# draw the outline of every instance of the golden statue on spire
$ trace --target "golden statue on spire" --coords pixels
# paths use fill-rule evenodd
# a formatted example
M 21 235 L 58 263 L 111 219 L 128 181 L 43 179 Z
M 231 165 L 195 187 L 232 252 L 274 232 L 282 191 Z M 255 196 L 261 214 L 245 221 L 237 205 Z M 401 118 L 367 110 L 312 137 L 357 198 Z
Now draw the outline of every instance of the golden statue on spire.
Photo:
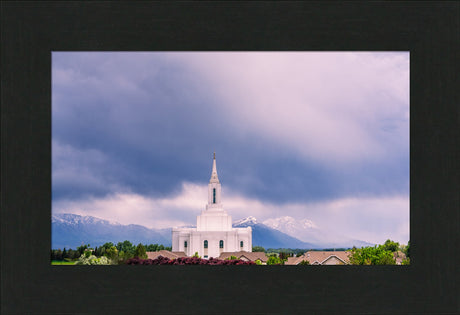
M 214 151 L 213 157 L 215 160 L 215 153 Z

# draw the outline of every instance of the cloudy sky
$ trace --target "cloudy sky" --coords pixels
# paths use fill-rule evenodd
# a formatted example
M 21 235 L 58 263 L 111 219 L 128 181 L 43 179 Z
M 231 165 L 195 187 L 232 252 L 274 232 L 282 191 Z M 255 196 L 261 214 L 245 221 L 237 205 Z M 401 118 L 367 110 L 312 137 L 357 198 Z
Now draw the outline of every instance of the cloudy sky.
M 194 223 L 207 201 L 207 184 L 211 175 L 212 155 L 215 150 L 224 207 L 235 220 L 252 215 L 260 221 L 283 216 L 312 220 L 318 227 L 369 242 L 381 243 L 390 238 L 403 243 L 409 241 L 409 52 L 351 53 L 313 52 L 52 52 L 52 179 L 53 213 L 71 213 L 94 216 L 126 224 L 133 223 L 158 228 Z

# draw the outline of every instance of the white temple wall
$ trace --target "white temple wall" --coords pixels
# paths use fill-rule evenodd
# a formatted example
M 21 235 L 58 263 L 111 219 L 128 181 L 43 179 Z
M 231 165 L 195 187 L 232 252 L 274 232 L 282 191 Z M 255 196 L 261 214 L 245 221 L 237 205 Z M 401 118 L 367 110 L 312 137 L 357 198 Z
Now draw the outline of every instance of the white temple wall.
M 197 228 L 174 228 L 172 231 L 172 251 L 183 251 L 188 256 L 192 256 L 196 252 L 203 258 L 218 257 L 223 252 L 252 251 L 252 231 L 251 227 L 243 228 L 232 228 L 232 218 L 223 208 L 221 201 L 221 185 L 218 180 L 215 157 L 214 156 L 211 178 L 208 187 L 208 203 L 205 210 L 200 213 L 197 217 Z M 207 248 L 205 248 L 204 241 L 207 241 Z M 220 241 L 223 241 L 223 247 L 220 246 Z M 184 242 L 187 242 L 187 247 L 184 246 Z M 243 241 L 243 246 L 240 245 Z

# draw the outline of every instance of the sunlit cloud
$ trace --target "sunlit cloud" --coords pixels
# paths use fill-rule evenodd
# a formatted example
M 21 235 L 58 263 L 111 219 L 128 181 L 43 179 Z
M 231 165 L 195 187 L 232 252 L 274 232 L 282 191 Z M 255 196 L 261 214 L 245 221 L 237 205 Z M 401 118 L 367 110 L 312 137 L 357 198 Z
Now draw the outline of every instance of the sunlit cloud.
M 224 192 L 223 201 L 224 208 L 232 216 L 233 221 L 250 216 L 254 216 L 261 222 L 267 219 L 283 216 L 290 216 L 299 220 L 307 219 L 312 221 L 317 228 L 356 239 L 363 239 L 370 242 L 381 243 L 389 238 L 406 243 L 409 239 L 409 217 L 408 212 L 409 202 L 408 198 L 401 197 L 365 199 L 354 198 L 335 200 L 319 203 L 290 203 L 279 205 L 248 198 L 227 190 Z M 196 217 L 205 207 L 207 196 L 207 185 L 199 185 L 191 183 L 183 183 L 181 191 L 177 194 L 163 198 L 155 198 L 134 194 L 120 194 L 110 195 L 103 198 L 88 198 L 77 200 L 56 201 L 53 205 L 54 213 L 73 213 L 81 215 L 89 215 L 126 224 L 138 224 L 153 228 L 165 228 L 176 226 L 196 224 Z

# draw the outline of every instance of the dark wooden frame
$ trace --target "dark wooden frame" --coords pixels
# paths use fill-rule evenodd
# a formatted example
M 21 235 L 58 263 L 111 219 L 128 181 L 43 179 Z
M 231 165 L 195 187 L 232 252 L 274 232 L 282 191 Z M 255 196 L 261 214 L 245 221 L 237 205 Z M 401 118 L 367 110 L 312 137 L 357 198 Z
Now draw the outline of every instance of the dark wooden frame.
M 38 2 L 1 2 L 1 313 L 128 313 L 331 313 L 460 313 L 458 278 L 460 204 L 459 169 L 459 99 L 458 94 L 459 2 L 226 2 L 132 2 L 84 1 Z M 81 267 L 49 266 L 51 220 L 51 51 L 84 51 L 114 50 L 135 51 L 243 50 L 298 51 L 411 51 L 410 187 L 412 264 L 408 266 L 335 267 L 331 266 L 263 266 L 216 266 L 212 268 L 205 266 L 110 266 Z

